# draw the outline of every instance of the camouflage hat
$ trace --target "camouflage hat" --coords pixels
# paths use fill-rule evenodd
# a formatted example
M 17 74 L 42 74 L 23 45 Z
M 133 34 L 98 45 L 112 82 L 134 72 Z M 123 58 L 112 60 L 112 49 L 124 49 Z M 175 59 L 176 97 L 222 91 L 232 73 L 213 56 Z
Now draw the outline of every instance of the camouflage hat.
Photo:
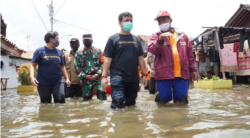
M 92 40 L 92 34 L 83 34 L 83 40 L 87 39 Z

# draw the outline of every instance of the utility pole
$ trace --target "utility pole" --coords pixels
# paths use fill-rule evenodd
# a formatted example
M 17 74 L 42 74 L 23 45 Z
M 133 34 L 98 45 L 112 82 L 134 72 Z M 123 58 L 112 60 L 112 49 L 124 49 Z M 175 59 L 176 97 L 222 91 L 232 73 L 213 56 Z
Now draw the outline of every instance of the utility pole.
M 29 57 L 29 47 L 28 38 L 30 38 L 30 35 L 28 35 L 27 37 L 26 35 L 27 41 L 27 45 L 28 49 L 27 53 L 28 51 L 28 59 Z
M 49 8 L 49 15 L 51 18 L 51 31 L 53 31 L 53 19 L 54 9 L 53 4 L 53 0 L 51 0 L 51 3 L 48 8 Z

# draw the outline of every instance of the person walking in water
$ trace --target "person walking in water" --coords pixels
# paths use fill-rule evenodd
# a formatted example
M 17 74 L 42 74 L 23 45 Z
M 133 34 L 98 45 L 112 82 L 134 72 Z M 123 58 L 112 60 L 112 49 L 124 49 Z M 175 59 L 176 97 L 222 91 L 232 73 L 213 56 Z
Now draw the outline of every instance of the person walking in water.
M 172 100 L 172 94 L 171 90 L 173 87 L 173 95 L 174 103 L 184 104 L 188 104 L 188 98 L 187 96 L 190 76 L 190 72 L 193 79 L 198 79 L 197 70 L 195 59 L 193 53 L 192 46 L 187 36 L 184 32 L 177 29 L 171 26 L 172 22 L 172 19 L 168 11 L 159 11 L 155 20 L 158 21 L 160 32 L 152 34 L 149 40 L 148 45 L 148 51 L 154 55 L 155 55 L 154 65 L 155 69 L 155 79 L 157 82 L 157 87 L 161 98 L 164 103 L 166 103 Z
M 53 95 L 54 103 L 65 103 L 64 85 L 62 79 L 62 73 L 64 77 L 68 88 L 71 84 L 71 83 L 66 72 L 64 60 L 61 51 L 57 48 L 59 45 L 59 35 L 56 31 L 52 32 L 53 31 L 46 33 L 44 39 L 47 44 L 48 45 L 36 49 L 31 62 L 32 62 L 30 68 L 30 75 L 31 83 L 35 86 L 37 86 L 38 92 L 40 96 L 41 103 L 51 103 L 51 99 L 52 99 L 51 95 Z M 34 78 L 34 69 L 35 69 L 38 64 L 38 71 L 37 78 Z
M 82 96 L 82 88 L 80 84 L 80 80 L 77 74 L 76 75 L 75 65 L 74 60 L 75 62 L 75 54 L 80 46 L 79 41 L 77 38 L 73 38 L 70 40 L 70 44 L 71 50 L 70 52 L 65 52 L 63 53 L 65 61 L 65 65 L 66 69 L 69 79 L 71 81 L 71 85 L 69 88 L 65 82 L 65 98 L 83 97 Z
M 101 86 L 102 65 L 104 61 L 104 58 L 100 49 L 92 46 L 93 41 L 92 36 L 92 34 L 84 34 L 83 37 L 83 43 L 85 47 L 84 48 L 77 51 L 75 55 L 75 64 L 76 72 L 80 80 L 82 87 L 83 98 L 84 100 L 88 100 L 92 99 L 94 92 L 93 93 L 94 89 L 96 92 L 97 98 L 101 100 L 106 100 L 106 89 L 103 90 Z
M 118 19 L 120 27 L 121 28 L 120 33 L 117 33 L 109 37 L 104 52 L 105 59 L 103 67 L 102 80 L 102 86 L 105 90 L 108 84 L 107 74 L 110 67 L 111 81 L 111 89 L 112 93 L 111 95 L 112 99 L 111 108 L 114 109 L 118 108 L 122 108 L 126 106 L 135 105 L 136 101 L 137 94 L 139 87 L 139 79 L 138 68 L 139 64 L 143 74 L 143 80 L 144 86 L 147 86 L 147 75 L 145 67 L 143 54 L 143 49 L 139 39 L 137 36 L 131 34 L 130 30 L 131 31 L 133 27 L 133 17 L 131 13 L 127 12 L 124 12 L 119 15 Z

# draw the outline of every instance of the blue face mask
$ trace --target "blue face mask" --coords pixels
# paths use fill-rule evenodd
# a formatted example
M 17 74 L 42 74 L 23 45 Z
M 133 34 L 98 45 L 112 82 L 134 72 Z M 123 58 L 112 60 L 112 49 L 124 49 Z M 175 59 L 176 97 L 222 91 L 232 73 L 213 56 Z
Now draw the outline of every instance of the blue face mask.
M 130 32 L 133 28 L 133 24 L 130 22 L 124 22 L 123 25 L 122 29 L 126 32 Z
M 54 38 L 55 42 L 52 42 L 55 46 L 56 47 L 60 46 L 59 45 L 59 40 L 55 39 Z

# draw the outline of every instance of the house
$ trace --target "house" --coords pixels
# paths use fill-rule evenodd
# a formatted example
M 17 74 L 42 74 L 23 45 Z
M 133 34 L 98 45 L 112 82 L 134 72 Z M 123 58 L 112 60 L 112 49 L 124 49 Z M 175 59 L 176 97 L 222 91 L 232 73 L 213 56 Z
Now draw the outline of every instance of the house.
M 7 88 L 16 88 L 19 84 L 17 79 L 18 75 L 16 72 L 18 67 L 23 64 L 30 63 L 31 61 L 31 59 L 30 58 L 26 58 L 21 56 L 24 52 L 25 54 L 27 52 L 22 49 L 18 48 L 15 44 L 8 39 L 6 37 L 6 31 L 7 25 L 4 21 L 2 17 L 2 15 L 0 12 L 1 22 L 1 33 L 0 38 L 1 36 L 1 78 L 9 78 L 7 84 Z
M 239 42 L 240 38 L 240 31 L 244 28 L 250 28 L 250 4 L 240 4 L 239 8 L 237 10 L 225 24 L 223 27 L 226 28 L 233 28 L 233 31 L 224 35 L 222 40 L 224 44 L 229 43 Z M 225 75 L 226 78 L 232 78 L 234 82 L 249 82 L 250 80 L 250 73 L 239 74 L 239 72 L 234 73 L 234 76 L 232 77 L 229 72 L 226 72 Z M 220 27 L 206 27 L 209 29 L 207 29 L 200 34 L 199 37 L 206 33 L 218 28 Z M 214 43 L 212 40 L 207 42 L 209 47 L 214 47 Z M 216 71 L 218 75 L 219 75 L 221 71 L 220 69 L 220 65 L 219 67 L 215 65 Z M 244 72 L 250 72 L 250 70 L 249 69 L 245 69 Z M 201 45 L 200 45 L 196 48 L 199 49 L 201 49 Z M 247 67 L 249 65 L 246 60 L 246 64 L 244 63 Z M 193 46 L 193 50 L 196 50 L 195 45 L 194 45 Z M 193 45 L 194 44 L 194 42 L 194 39 L 191 41 Z

